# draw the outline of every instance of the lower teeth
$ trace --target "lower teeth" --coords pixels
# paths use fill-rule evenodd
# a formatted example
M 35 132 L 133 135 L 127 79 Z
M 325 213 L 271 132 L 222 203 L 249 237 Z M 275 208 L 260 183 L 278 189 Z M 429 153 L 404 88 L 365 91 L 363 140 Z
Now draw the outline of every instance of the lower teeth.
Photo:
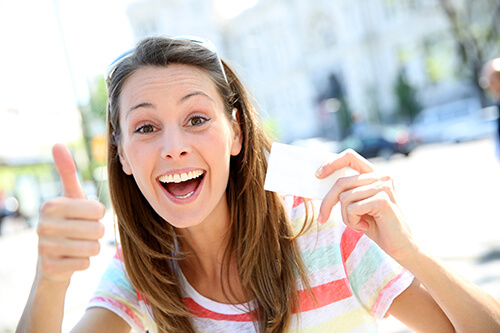
M 194 193 L 194 191 L 192 191 L 183 196 L 176 196 L 176 198 L 183 199 L 187 198 L 193 195 Z

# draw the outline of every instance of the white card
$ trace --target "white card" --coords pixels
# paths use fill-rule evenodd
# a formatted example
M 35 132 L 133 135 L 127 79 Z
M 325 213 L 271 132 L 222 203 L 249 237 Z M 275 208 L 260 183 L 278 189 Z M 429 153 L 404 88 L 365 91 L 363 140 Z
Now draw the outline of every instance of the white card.
M 281 194 L 286 194 L 298 196 L 311 199 L 317 199 L 322 200 L 332 187 L 339 177 L 343 177 L 346 173 L 347 168 L 340 169 L 327 177 L 322 179 L 316 178 L 316 171 L 326 162 L 336 158 L 337 154 L 327 152 L 320 150 L 306 148 L 278 143 L 274 142 L 272 146 L 269 158 L 268 165 L 264 187 L 265 190 L 277 192 Z

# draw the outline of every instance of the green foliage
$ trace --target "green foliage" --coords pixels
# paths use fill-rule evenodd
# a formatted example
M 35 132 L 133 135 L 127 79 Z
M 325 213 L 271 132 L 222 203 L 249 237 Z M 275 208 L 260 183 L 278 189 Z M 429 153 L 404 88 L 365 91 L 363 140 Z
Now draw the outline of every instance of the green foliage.
M 394 91 L 396 95 L 398 104 L 397 107 L 397 113 L 400 117 L 408 119 L 411 123 L 415 119 L 416 115 L 420 112 L 421 108 L 417 98 L 417 91 L 407 80 L 404 70 L 400 70 L 397 75 L 394 87 Z
M 270 116 L 265 118 L 262 120 L 264 130 L 268 136 L 274 140 L 278 140 L 282 134 L 279 122 L 276 118 L 277 117 Z
M 90 95 L 89 102 L 85 105 L 79 105 L 82 117 L 82 128 L 84 139 L 83 141 L 89 167 L 81 169 L 84 179 L 89 179 L 93 180 L 93 171 L 102 165 L 95 160 L 92 151 L 92 141 L 95 136 L 102 133 L 105 129 L 107 98 L 107 93 L 104 79 L 102 75 L 99 75 L 89 82 L 89 91 Z
M 463 73 L 470 81 L 480 94 L 481 88 L 478 83 L 482 67 L 486 61 L 498 56 L 498 52 L 500 52 L 500 2 L 496 1 L 463 1 L 459 6 L 455 1 L 449 0 L 439 0 L 440 6 L 449 24 L 449 30 L 454 40 L 458 56 L 459 62 L 458 66 L 456 70 Z
M 89 110 L 92 115 L 101 119 L 105 121 L 106 116 L 107 98 L 107 94 L 104 77 L 101 75 L 95 77 L 89 88 L 90 89 L 90 93 Z

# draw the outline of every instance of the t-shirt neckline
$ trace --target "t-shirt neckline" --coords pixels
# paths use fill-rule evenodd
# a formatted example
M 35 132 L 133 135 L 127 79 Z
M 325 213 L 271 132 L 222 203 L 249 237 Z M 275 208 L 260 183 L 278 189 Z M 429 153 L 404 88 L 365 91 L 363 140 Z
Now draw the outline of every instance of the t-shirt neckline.
M 233 304 L 221 303 L 210 299 L 206 297 L 201 294 L 193 287 L 191 285 L 183 273 L 179 266 L 178 268 L 177 266 L 182 286 L 182 290 L 185 295 L 184 296 L 192 299 L 201 306 L 208 310 L 222 314 L 231 315 L 239 315 L 248 313 L 249 310 L 252 311 L 256 308 L 255 301 L 250 301 L 245 303 L 237 304 Z

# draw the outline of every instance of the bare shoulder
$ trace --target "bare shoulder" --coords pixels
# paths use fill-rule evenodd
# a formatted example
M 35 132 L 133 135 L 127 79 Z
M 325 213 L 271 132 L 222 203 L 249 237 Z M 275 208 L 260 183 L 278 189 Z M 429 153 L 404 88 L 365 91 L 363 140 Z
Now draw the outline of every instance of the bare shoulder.
M 131 328 L 126 321 L 119 316 L 113 312 L 107 309 L 98 307 L 92 307 L 87 310 L 84 315 L 71 332 L 74 333 L 106 332 L 109 333 L 129 333 L 131 330 Z

